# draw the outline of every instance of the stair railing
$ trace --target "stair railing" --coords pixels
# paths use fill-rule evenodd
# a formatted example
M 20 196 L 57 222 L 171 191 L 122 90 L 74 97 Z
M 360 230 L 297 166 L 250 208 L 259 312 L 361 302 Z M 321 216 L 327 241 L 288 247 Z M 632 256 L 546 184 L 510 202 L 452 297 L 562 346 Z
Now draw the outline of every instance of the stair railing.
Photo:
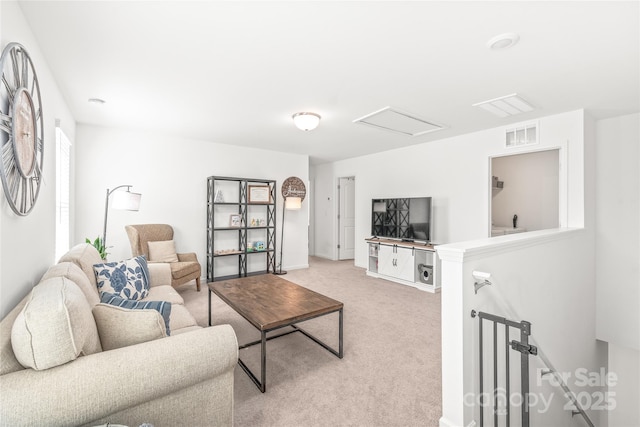
M 541 372 L 541 376 L 548 375 L 553 375 L 567 398 L 575 408 L 571 413 L 572 417 L 580 414 L 589 427 L 596 427 L 569 387 L 539 346 L 533 344 L 529 341 L 536 342 L 531 335 L 531 323 L 527 321 L 516 322 L 496 315 L 472 310 L 471 318 L 479 317 L 479 368 L 480 396 L 483 397 L 484 377 L 483 368 L 484 364 L 483 345 L 483 320 L 493 321 L 493 356 L 494 394 L 497 389 L 497 324 L 505 325 L 504 333 L 505 337 L 506 385 L 507 403 L 506 410 L 506 426 L 510 426 L 510 417 L 509 398 L 510 394 L 509 377 L 509 348 L 519 351 L 521 355 L 521 395 L 524 396 L 522 408 L 522 427 L 529 427 L 529 404 L 528 400 L 529 386 L 529 378 L 528 374 L 529 368 L 528 359 L 530 355 L 538 356 L 546 368 Z M 474 290 L 476 294 L 482 286 L 493 285 L 490 281 L 490 274 L 473 271 L 474 277 L 479 280 L 474 283 Z M 496 293 L 497 297 L 493 299 L 501 309 L 513 318 L 519 318 L 512 307 L 502 297 L 500 293 Z M 509 341 L 509 328 L 515 328 L 520 330 L 520 341 L 513 340 Z M 497 399 L 494 399 L 494 426 L 498 427 L 498 416 Z M 481 401 L 480 408 L 480 427 L 484 427 L 484 406 Z

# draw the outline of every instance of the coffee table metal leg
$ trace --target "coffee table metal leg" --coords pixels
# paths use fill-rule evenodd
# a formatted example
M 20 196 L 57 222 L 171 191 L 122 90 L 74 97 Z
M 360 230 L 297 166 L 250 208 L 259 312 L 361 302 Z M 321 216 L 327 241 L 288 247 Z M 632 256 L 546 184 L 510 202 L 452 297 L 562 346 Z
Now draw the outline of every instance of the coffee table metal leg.
M 267 331 L 261 331 L 261 339 L 239 346 L 239 350 L 241 350 L 255 345 L 260 344 L 261 348 L 261 366 L 260 381 L 257 377 L 239 357 L 238 364 L 250 378 L 263 394 L 266 390 L 266 345 L 267 341 L 297 332 L 300 332 L 342 360 L 344 354 L 343 335 L 343 309 L 339 309 L 339 346 L 337 351 L 319 339 L 294 324 L 288 325 L 292 330 L 276 335 L 267 338 Z
M 262 330 L 261 335 L 261 382 L 260 389 L 263 394 L 266 390 L 266 336 L 266 332 Z
M 240 366 L 263 394 L 266 390 L 266 353 L 267 331 L 261 331 L 261 339 L 257 341 L 247 344 L 240 346 L 239 349 L 240 350 L 244 349 L 259 343 L 261 344 L 261 366 L 260 381 L 256 376 L 240 358 L 238 359 L 238 363 Z
M 211 326 L 212 326 L 212 316 L 211 312 L 212 308 L 212 292 L 210 289 L 208 292 L 208 325 Z
M 340 309 L 339 312 L 339 354 L 338 356 L 341 360 L 343 357 L 343 309 Z

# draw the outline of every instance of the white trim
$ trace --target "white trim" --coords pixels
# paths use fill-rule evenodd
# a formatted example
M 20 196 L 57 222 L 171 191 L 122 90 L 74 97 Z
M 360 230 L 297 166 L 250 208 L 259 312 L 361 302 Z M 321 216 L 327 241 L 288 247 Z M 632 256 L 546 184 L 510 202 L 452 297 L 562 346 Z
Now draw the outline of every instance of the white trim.
M 524 248 L 536 246 L 543 243 L 571 237 L 575 233 L 585 230 L 581 228 L 557 228 L 559 229 L 542 230 L 508 235 L 437 246 L 435 248 L 438 255 L 442 261 L 462 262 L 476 257 L 509 252 Z

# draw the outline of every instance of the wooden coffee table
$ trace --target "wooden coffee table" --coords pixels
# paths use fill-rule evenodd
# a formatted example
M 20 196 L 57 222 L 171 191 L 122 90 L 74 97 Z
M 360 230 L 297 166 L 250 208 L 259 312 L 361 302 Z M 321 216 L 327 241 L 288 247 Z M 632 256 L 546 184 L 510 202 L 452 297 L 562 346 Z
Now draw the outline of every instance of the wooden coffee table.
M 238 363 L 260 390 L 263 394 L 266 389 L 266 341 L 296 332 L 300 332 L 339 358 L 343 358 L 343 303 L 320 294 L 271 274 L 260 275 L 208 283 L 209 293 L 209 325 L 212 326 L 212 293 L 214 293 L 239 314 L 260 331 L 262 339 L 239 346 L 240 350 L 257 344 L 261 344 L 261 376 L 260 381 L 239 358 Z M 337 351 L 309 333 L 298 327 L 296 323 L 308 320 L 339 311 L 339 347 Z M 292 330 L 267 338 L 267 332 L 290 326 Z

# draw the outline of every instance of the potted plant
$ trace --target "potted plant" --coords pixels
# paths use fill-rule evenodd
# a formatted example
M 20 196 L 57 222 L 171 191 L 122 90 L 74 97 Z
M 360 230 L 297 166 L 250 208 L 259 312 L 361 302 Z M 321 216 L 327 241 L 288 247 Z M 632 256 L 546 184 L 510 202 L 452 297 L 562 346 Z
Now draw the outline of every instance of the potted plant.
M 88 238 L 85 239 L 86 243 L 88 243 L 92 245 L 96 248 L 100 255 L 102 260 L 106 261 L 107 259 L 108 252 L 106 252 L 106 248 L 107 249 L 104 245 L 104 241 L 101 237 L 97 237 L 96 239 L 92 241 Z

